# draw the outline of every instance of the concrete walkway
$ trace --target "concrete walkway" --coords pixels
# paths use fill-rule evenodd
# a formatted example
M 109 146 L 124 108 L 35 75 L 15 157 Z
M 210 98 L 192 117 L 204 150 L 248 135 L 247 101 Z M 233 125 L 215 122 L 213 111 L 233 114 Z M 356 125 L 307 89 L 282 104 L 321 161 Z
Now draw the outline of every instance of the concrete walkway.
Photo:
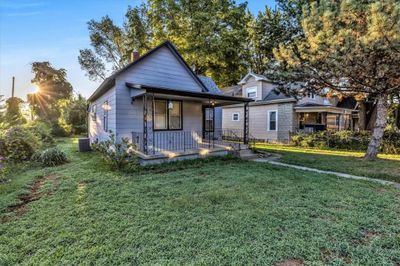
M 314 172 L 324 174 L 336 175 L 336 176 L 357 180 L 363 180 L 378 183 L 384 185 L 389 185 L 393 186 L 398 189 L 400 189 L 400 183 L 389 181 L 377 179 L 366 177 L 342 173 L 330 171 L 320 170 L 318 169 L 301 166 L 289 164 L 278 162 L 274 160 L 270 160 L 265 158 L 256 158 L 258 159 L 253 159 L 253 161 L 260 162 L 264 162 L 269 163 L 275 165 L 293 168 L 301 170 Z

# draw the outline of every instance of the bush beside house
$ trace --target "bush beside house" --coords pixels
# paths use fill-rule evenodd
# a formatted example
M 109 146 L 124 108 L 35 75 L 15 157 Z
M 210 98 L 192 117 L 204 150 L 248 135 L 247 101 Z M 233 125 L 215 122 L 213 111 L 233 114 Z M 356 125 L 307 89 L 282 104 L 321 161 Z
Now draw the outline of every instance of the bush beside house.
M 371 132 L 365 131 L 356 132 L 350 131 L 338 131 L 334 132 L 326 131 L 322 131 L 309 134 L 299 134 L 291 136 L 291 143 L 296 146 L 306 147 L 327 148 L 350 150 L 363 151 L 367 149 L 369 142 L 371 138 Z M 400 154 L 400 132 L 393 130 L 387 130 L 384 134 L 382 143 L 380 148 L 383 153 Z

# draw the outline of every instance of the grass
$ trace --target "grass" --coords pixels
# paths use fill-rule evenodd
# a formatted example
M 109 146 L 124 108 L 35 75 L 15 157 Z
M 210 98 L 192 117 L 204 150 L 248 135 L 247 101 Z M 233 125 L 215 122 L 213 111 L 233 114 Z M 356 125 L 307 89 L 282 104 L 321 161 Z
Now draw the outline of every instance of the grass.
M 310 148 L 296 147 L 287 145 L 265 144 L 258 144 L 257 149 L 280 154 L 282 155 L 281 162 L 292 164 L 305 166 L 319 169 L 339 172 L 375 178 L 393 181 L 400 183 L 400 155 L 384 154 L 379 154 L 379 159 L 372 161 L 363 160 L 364 153 L 360 152 L 336 150 Z
M 109 171 L 95 153 L 76 153 L 76 144 L 67 140 L 59 145 L 67 152 L 71 163 L 51 168 L 42 168 L 32 165 L 10 176 L 11 182 L 1 185 L 1 214 L 3 221 L 0 225 L 0 265 L 75 264 L 215 264 L 257 264 L 272 265 L 279 262 L 295 261 L 313 265 L 329 264 L 334 265 L 394 265 L 400 263 L 400 192 L 392 188 L 371 183 L 344 179 L 253 162 L 249 162 L 226 158 L 190 161 L 143 169 L 139 173 L 126 174 Z M 30 190 L 28 184 L 42 176 L 50 174 L 57 177 L 58 189 L 50 180 L 42 182 L 39 192 L 52 191 L 29 203 L 24 213 L 6 212 L 6 206 L 15 203 L 19 193 Z

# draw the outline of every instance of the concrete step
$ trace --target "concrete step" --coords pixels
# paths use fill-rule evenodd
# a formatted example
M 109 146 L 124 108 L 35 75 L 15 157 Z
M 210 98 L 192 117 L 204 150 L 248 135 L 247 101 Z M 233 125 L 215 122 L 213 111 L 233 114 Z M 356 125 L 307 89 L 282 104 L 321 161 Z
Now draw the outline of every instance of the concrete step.
M 259 155 L 255 153 L 251 150 L 249 149 L 245 149 L 247 150 L 241 150 L 239 153 L 239 157 L 244 160 L 250 160 L 254 159 L 259 158 Z

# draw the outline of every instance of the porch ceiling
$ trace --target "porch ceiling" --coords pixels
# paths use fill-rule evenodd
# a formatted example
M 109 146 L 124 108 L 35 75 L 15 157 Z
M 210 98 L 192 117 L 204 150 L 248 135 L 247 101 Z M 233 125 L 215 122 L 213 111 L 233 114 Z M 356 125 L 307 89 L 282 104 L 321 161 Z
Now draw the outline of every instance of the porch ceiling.
M 154 93 L 155 96 L 160 97 L 164 97 L 168 96 L 168 98 L 173 99 L 184 99 L 202 102 L 206 104 L 211 100 L 214 104 L 214 106 L 219 106 L 230 105 L 234 104 L 252 102 L 253 99 L 241 97 L 232 96 L 228 96 L 220 94 L 215 94 L 204 92 L 185 91 L 181 90 L 176 90 L 168 88 L 159 88 L 129 83 L 126 83 L 126 87 L 134 89 L 142 89 L 146 91 L 146 93 Z

